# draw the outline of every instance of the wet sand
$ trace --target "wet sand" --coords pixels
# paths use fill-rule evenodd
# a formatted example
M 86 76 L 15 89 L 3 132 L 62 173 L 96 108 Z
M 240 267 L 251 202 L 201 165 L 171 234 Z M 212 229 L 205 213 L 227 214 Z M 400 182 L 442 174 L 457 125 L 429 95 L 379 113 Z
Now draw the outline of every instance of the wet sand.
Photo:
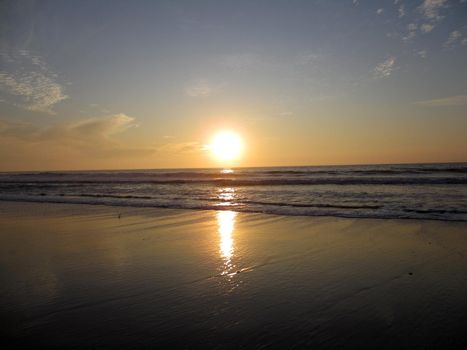
M 243 213 L 162 209 L 137 209 L 99 206 L 0 202 L 0 316 L 2 324 L 0 334 L 3 344 L 45 346 L 49 348 L 220 348 L 370 348 L 465 348 L 467 336 L 467 228 L 465 223 L 433 221 L 349 219 L 322 217 L 289 217 Z

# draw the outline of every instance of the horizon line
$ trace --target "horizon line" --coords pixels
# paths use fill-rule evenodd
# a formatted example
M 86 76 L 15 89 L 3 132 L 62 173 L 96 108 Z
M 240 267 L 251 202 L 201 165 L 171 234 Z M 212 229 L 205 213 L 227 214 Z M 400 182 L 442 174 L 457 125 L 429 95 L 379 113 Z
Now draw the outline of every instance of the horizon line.
M 0 173 L 17 173 L 40 172 L 79 172 L 88 171 L 92 172 L 107 171 L 137 171 L 160 170 L 194 170 L 198 169 L 201 170 L 234 169 L 239 169 L 270 168 L 284 168 L 327 167 L 338 167 L 361 166 L 386 166 L 409 165 L 425 165 L 458 164 L 467 164 L 467 160 L 463 161 L 437 162 L 412 162 L 390 163 L 362 163 L 340 164 L 303 165 L 291 165 L 269 166 L 251 166 L 229 167 L 189 167 L 159 168 L 113 168 L 91 169 L 69 169 L 25 170 L 10 170 L 0 171 Z

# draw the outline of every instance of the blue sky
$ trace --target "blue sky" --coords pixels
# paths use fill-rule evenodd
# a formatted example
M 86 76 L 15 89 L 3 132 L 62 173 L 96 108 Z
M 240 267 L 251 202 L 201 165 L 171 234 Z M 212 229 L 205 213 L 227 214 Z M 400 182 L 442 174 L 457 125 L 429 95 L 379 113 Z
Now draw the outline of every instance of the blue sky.
M 230 128 L 241 134 L 247 144 L 245 155 L 236 165 L 266 165 L 456 161 L 467 161 L 467 103 L 467 0 L 379 1 L 171 1 L 5 1 L 1 3 L 0 82 L 0 156 L 2 170 L 98 168 L 133 168 L 217 166 L 202 147 L 217 129 Z

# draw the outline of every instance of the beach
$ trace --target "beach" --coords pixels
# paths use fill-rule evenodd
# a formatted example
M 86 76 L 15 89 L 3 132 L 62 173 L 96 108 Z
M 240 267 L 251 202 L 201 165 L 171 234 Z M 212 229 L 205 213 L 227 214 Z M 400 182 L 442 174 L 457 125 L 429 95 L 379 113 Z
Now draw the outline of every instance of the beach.
M 467 229 L 465 223 L 434 220 L 360 219 L 325 217 L 286 216 L 228 211 L 115 207 L 100 205 L 4 202 L 0 203 L 0 313 L 2 321 L 1 337 L 4 344 L 44 346 L 51 348 L 256 348 L 345 348 L 356 347 L 393 348 L 461 348 L 467 345 Z
M 249 349 L 465 350 L 467 341 L 467 0 L 367 1 L 352 0 L 196 1 L 191 0 L 85 1 L 2 0 L 0 4 L 0 338 L 2 349 L 151 349 L 212 350 Z

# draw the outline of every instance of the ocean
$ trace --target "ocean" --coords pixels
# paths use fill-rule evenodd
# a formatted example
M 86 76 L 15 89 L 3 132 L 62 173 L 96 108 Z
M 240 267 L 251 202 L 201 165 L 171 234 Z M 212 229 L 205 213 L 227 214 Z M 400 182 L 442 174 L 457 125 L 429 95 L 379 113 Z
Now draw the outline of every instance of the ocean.
M 364 218 L 431 219 L 453 221 L 467 221 L 467 163 L 451 163 L 446 164 L 363 165 L 341 166 L 280 167 L 221 169 L 126 170 L 102 171 L 21 172 L 0 172 L 0 200 L 13 201 L 94 204 L 117 206 L 226 210 L 245 212 L 257 212 L 282 215 L 325 216 Z

